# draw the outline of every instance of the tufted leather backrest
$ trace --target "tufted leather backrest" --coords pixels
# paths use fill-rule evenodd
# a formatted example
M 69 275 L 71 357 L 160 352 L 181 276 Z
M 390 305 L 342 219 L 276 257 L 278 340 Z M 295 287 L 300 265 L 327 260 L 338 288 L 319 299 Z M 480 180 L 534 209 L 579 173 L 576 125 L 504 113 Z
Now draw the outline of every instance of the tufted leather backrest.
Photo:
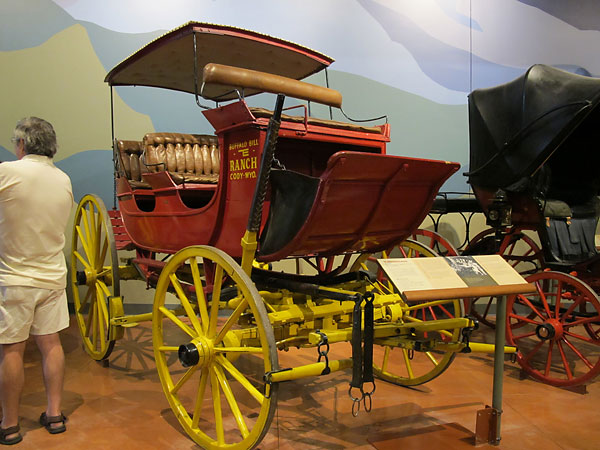
M 117 147 L 119 151 L 120 161 L 122 169 L 128 180 L 141 181 L 141 174 L 148 171 L 146 167 L 141 160 L 141 156 L 143 151 L 142 142 L 129 140 L 117 140 Z
M 165 170 L 169 171 L 176 181 L 181 180 L 196 182 L 217 182 L 220 166 L 220 158 L 217 137 L 210 135 L 199 135 L 179 133 L 147 133 L 143 139 L 143 147 L 145 151 L 145 162 L 150 172 L 156 172 Z
M 131 186 L 135 188 L 151 188 L 143 179 L 141 174 L 150 172 L 168 171 L 176 184 L 187 182 L 196 183 L 218 183 L 220 164 L 220 157 L 217 138 L 212 135 L 200 135 L 177 133 L 147 133 L 142 141 L 122 140 L 116 140 L 119 153 L 121 172 L 128 179 Z

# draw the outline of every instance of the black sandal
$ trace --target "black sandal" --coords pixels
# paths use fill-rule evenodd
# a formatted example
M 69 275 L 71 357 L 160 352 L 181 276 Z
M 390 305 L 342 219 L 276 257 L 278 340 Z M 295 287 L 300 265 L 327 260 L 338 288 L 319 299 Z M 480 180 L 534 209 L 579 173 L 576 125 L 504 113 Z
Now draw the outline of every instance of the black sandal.
M 0 444 L 5 445 L 13 445 L 21 442 L 23 438 L 19 432 L 20 430 L 20 425 L 10 427 L 6 428 L 0 428 Z M 7 436 L 8 436 L 12 434 L 18 434 L 14 437 L 7 440 Z
M 66 431 L 66 425 L 67 417 L 63 414 L 56 416 L 47 416 L 45 412 L 43 412 L 40 417 L 39 422 L 41 425 L 45 427 L 47 431 L 51 434 L 58 434 Z M 62 423 L 61 426 L 52 427 L 52 425 L 57 423 Z

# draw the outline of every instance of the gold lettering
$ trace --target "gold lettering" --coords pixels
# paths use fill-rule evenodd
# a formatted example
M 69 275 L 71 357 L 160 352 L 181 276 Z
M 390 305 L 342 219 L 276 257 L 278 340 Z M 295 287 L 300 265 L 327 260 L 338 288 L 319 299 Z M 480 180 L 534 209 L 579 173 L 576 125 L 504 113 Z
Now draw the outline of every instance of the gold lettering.
M 248 147 L 248 141 L 241 141 L 243 142 L 238 142 L 230 143 L 228 148 L 231 151 Z
M 258 164 L 258 156 L 252 156 L 252 157 L 230 160 L 229 164 L 229 168 L 230 172 L 251 171 L 256 171 Z M 254 178 L 257 175 L 250 176 Z M 229 177 L 233 180 L 235 178 Z

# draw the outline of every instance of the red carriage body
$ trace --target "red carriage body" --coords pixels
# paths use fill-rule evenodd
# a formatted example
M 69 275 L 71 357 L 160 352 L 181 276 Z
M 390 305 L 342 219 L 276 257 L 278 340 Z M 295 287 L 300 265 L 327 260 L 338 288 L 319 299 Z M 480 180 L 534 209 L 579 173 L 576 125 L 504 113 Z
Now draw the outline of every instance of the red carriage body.
M 305 106 L 303 115 L 282 117 L 275 157 L 285 169 L 273 176 L 276 206 L 269 211 L 270 195 L 265 203 L 261 241 L 257 258 L 264 261 L 273 261 L 292 256 L 330 256 L 343 253 L 380 251 L 406 238 L 425 217 L 440 186 L 459 166 L 453 163 L 385 155 L 390 133 L 389 124 L 371 127 L 311 118 Z M 250 109 L 244 99 L 203 112 L 215 129 L 219 155 L 212 159 L 213 168 L 198 173 L 191 162 L 207 137 L 172 133 L 147 135 L 142 143 L 134 143 L 134 153 L 122 140 L 116 153 L 121 168 L 117 173 L 117 195 L 123 223 L 133 245 L 140 250 L 162 253 L 173 253 L 189 245 L 206 244 L 219 248 L 237 259 L 242 255 L 240 242 L 246 228 L 271 112 L 260 108 Z M 156 40 L 113 69 L 105 79 L 111 85 L 138 85 L 155 86 L 197 93 L 199 82 L 190 74 L 197 74 L 208 62 L 229 63 L 252 70 L 268 68 L 269 73 L 300 79 L 326 67 L 333 60 L 311 50 L 270 37 L 229 27 L 190 23 Z M 202 89 L 202 97 L 221 100 L 235 99 L 240 93 L 230 88 L 206 83 Z M 197 52 L 193 62 L 182 62 L 173 55 L 184 51 Z M 136 164 L 140 169 L 136 179 L 128 162 L 127 158 L 137 158 Z M 170 71 L 148 71 L 147 67 L 157 67 L 157 60 Z M 245 97 L 261 91 L 244 88 Z M 247 50 L 243 59 L 239 57 L 239 47 Z

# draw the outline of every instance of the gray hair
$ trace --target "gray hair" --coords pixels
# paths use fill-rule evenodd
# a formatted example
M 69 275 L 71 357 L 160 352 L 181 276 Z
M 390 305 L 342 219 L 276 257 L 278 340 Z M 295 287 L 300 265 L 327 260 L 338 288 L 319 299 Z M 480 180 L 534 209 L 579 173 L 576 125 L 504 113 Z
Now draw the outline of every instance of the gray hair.
M 53 127 L 49 122 L 37 117 L 30 117 L 19 120 L 16 125 L 13 135 L 14 141 L 22 140 L 24 144 L 24 150 L 26 154 L 34 154 L 46 156 L 51 158 L 56 154 L 57 148 L 57 143 L 56 134 Z

